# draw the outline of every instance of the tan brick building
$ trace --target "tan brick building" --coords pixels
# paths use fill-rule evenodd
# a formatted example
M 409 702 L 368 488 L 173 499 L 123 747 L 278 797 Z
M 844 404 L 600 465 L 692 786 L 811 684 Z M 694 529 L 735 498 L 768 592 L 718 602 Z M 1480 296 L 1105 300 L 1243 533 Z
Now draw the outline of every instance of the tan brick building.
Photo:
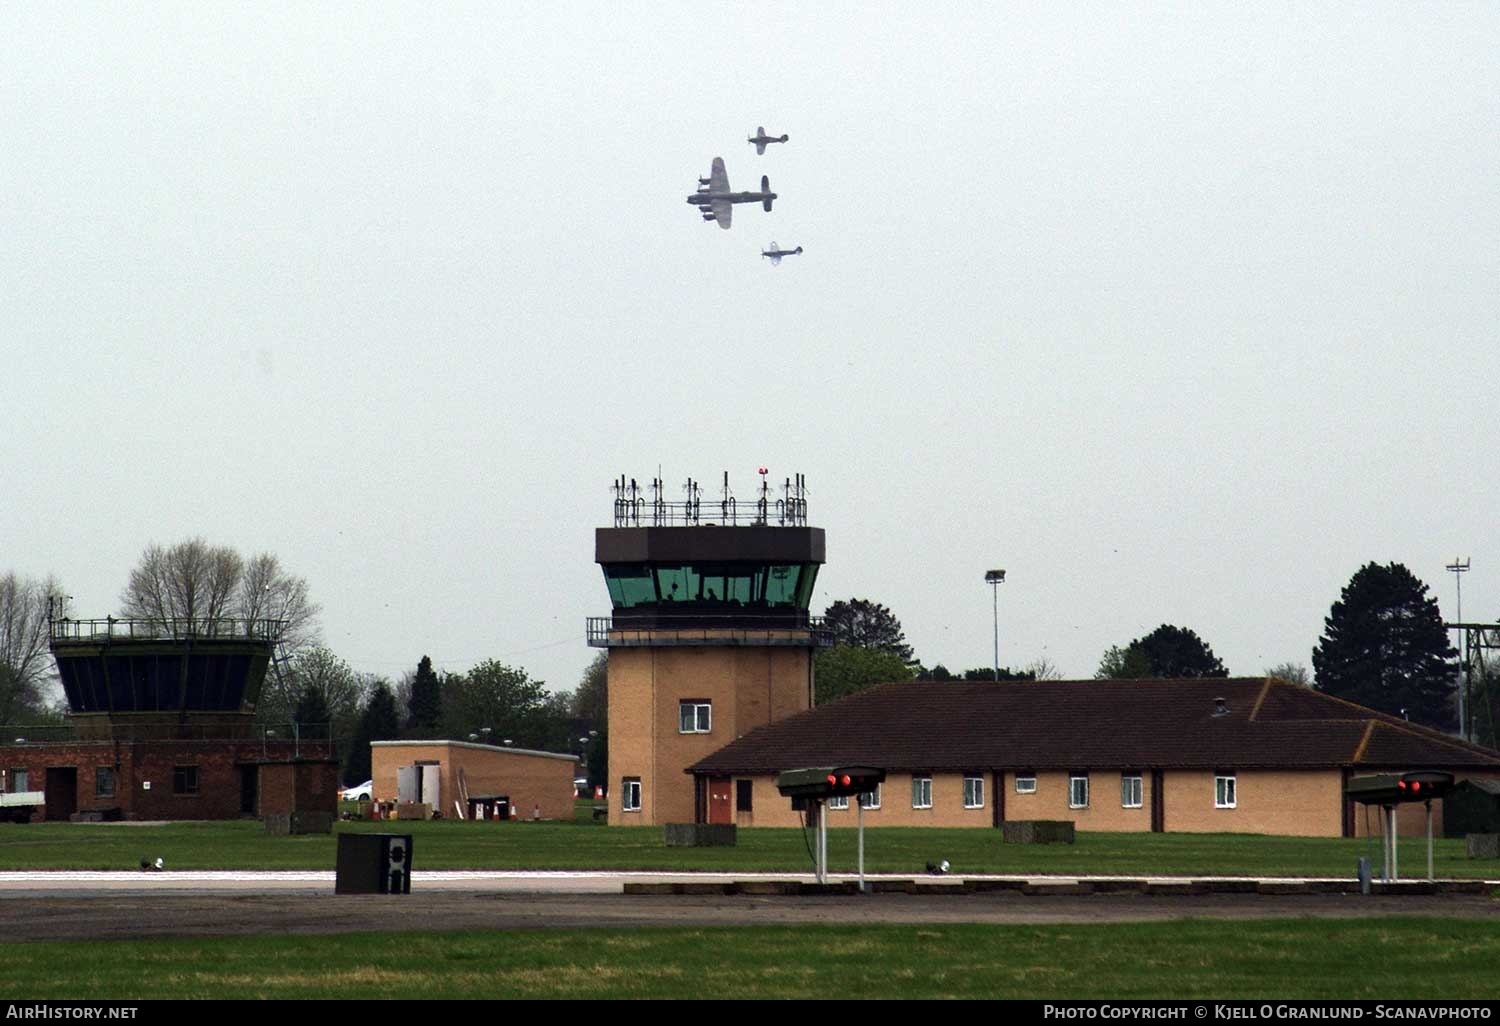
M 612 825 L 646 825 L 707 820 L 728 822 L 732 796 L 684 773 L 685 768 L 749 732 L 811 708 L 813 695 L 812 651 L 829 640 L 807 607 L 824 554 L 824 531 L 805 526 L 799 487 L 788 482 L 780 517 L 773 518 L 766 498 L 747 525 L 730 516 L 721 523 L 638 526 L 633 503 L 616 504 L 616 527 L 596 530 L 596 555 L 612 600 L 612 616 L 589 620 L 588 644 L 608 649 L 609 781 Z M 697 510 L 678 509 L 676 515 L 697 521 Z M 664 520 L 664 504 L 657 504 L 657 520 Z
M 1379 831 L 1378 821 L 1343 796 L 1344 782 L 1353 774 L 1438 768 L 1462 777 L 1500 779 L 1500 753 L 1274 678 L 1252 679 L 981 683 L 909 683 L 884 685 L 755 730 L 689 766 L 700 791 L 729 795 L 731 823 L 795 827 L 801 820 L 773 785 L 777 772 L 810 766 L 863 765 L 886 768 L 887 780 L 865 814 L 866 826 L 994 826 L 1014 820 L 1072 820 L 1080 830 L 1251 833 L 1315 836 L 1356 836 Z M 853 799 L 846 809 L 830 808 L 829 825 L 854 825 Z M 1424 817 L 1410 812 L 1401 819 L 1402 833 L 1420 833 Z
M 435 793 L 423 796 L 442 817 L 456 817 L 461 806 L 465 818 L 477 813 L 464 799 L 505 799 L 518 818 L 569 819 L 573 818 L 574 780 L 579 765 L 577 756 L 466 742 L 445 740 L 371 741 L 373 799 L 390 803 L 398 800 L 398 771 L 411 766 L 435 767 Z

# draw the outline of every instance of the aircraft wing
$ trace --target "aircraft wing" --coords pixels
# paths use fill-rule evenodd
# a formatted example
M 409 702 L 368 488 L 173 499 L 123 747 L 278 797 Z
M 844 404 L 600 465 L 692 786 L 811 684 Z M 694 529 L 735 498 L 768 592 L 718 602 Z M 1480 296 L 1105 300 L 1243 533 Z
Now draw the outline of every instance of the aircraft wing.
M 769 255 L 772 266 L 779 266 L 782 258 L 779 254 L 766 254 Z
M 731 225 L 733 203 L 727 200 L 715 200 L 712 204 L 712 211 L 721 229 L 729 229 Z M 722 166 L 716 161 L 716 171 L 722 171 Z
M 710 179 L 710 189 L 714 192 L 729 192 L 729 185 L 723 159 L 716 156 L 712 163 Z

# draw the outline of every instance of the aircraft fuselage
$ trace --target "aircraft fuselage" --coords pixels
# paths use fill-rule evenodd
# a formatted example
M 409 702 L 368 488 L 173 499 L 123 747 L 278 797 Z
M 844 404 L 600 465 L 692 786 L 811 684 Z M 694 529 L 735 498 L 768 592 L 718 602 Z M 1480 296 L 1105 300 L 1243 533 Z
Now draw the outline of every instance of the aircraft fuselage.
M 696 205 L 706 205 L 715 202 L 744 203 L 761 202 L 778 198 L 777 194 L 773 192 L 699 192 L 687 197 L 687 202 Z

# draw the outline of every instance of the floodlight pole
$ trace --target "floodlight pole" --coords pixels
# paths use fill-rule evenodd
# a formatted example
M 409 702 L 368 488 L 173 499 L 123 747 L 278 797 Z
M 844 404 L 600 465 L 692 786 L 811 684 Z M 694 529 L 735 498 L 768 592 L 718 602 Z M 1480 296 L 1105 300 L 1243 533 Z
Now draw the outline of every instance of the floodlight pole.
M 817 802 L 817 808 L 819 824 L 817 870 L 817 882 L 821 885 L 826 885 L 827 879 L 827 833 L 826 800 L 819 798 Z
M 860 795 L 855 799 L 858 810 L 857 816 L 858 836 L 858 867 L 859 889 L 860 893 L 866 893 L 866 885 L 864 871 L 864 827 L 863 818 L 864 806 Z
M 1467 632 L 1459 625 L 1461 648 L 1460 678 L 1458 689 L 1459 737 L 1466 740 L 1471 740 L 1467 715 L 1467 697 L 1466 693 L 1468 680 L 1467 669 Z M 1455 558 L 1453 562 L 1446 565 L 1445 569 L 1454 574 L 1457 593 L 1456 623 L 1462 625 L 1463 621 L 1461 607 L 1461 574 L 1470 570 L 1470 558 Z
M 1396 883 L 1399 879 L 1398 856 L 1398 829 L 1399 803 L 1391 806 L 1390 811 L 1390 845 L 1391 855 L 1390 859 L 1391 881 Z
M 1430 881 L 1434 880 L 1434 876 L 1432 820 L 1432 804 L 1430 798 L 1425 802 L 1426 816 L 1427 864 L 1427 879 Z
M 1004 569 L 996 569 L 985 572 L 985 581 L 992 586 L 994 629 L 994 681 L 999 682 L 998 641 L 998 586 L 1005 581 L 1006 572 Z

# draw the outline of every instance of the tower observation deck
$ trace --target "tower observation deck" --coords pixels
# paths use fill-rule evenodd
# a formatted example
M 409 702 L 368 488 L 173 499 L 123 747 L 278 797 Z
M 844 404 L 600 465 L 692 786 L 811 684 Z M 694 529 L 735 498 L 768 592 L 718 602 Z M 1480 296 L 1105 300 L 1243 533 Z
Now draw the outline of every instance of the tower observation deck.
M 763 475 L 755 500 L 740 506 L 730 491 L 726 475 L 721 499 L 704 505 L 699 484 L 689 478 L 681 501 L 667 501 L 659 478 L 644 489 L 622 476 L 615 484 L 614 527 L 596 528 L 595 561 L 601 566 L 612 605 L 612 616 L 588 618 L 587 641 L 591 646 L 734 645 L 821 647 L 832 642 L 820 619 L 807 612 L 818 572 L 825 559 L 824 530 L 807 526 L 805 488 L 801 475 L 786 479 L 777 496 Z
M 176 619 L 107 619 L 99 620 L 54 619 L 49 622 L 49 640 L 76 733 L 82 739 L 139 739 L 246 738 L 252 736 L 254 712 L 276 641 L 285 624 L 277 620 L 216 618 Z

